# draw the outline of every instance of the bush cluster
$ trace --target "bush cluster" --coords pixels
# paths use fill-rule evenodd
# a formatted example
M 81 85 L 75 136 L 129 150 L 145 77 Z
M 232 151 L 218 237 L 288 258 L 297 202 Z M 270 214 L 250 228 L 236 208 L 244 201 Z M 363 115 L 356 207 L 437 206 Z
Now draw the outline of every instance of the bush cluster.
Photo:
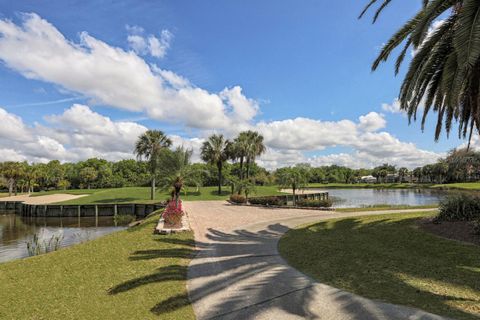
M 457 194 L 453 195 L 450 195 L 440 202 L 439 211 L 437 218 L 440 221 L 472 221 L 480 219 L 480 196 L 471 194 Z
M 297 206 L 304 207 L 330 207 L 333 205 L 333 201 L 330 199 L 319 200 L 309 199 L 305 199 L 297 201 Z
M 250 204 L 267 205 L 280 206 L 285 204 L 285 201 L 280 197 L 273 196 L 271 197 L 258 197 L 250 198 L 249 201 Z
M 245 196 L 237 194 L 232 194 L 230 197 L 230 201 L 234 203 L 242 204 L 246 203 L 246 199 Z

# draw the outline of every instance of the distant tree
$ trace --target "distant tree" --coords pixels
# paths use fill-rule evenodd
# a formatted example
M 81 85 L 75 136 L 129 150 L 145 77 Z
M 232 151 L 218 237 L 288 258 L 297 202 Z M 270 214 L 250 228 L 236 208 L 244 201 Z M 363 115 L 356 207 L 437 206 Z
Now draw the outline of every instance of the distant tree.
M 290 188 L 292 189 L 294 206 L 297 203 L 295 198 L 296 192 L 299 188 L 305 187 L 308 183 L 309 178 L 308 173 L 304 168 L 298 167 L 288 167 L 282 168 L 277 170 L 275 174 L 278 183 L 280 187 Z
M 400 184 L 401 183 L 405 180 L 405 177 L 407 177 L 409 172 L 408 168 L 402 167 L 400 168 L 399 168 L 398 172 Z
M 160 130 L 147 130 L 144 134 L 140 135 L 136 143 L 134 152 L 139 160 L 143 158 L 148 161 L 150 173 L 151 181 L 151 200 L 154 200 L 155 196 L 155 188 L 156 182 L 155 178 L 158 170 L 158 162 L 161 151 L 165 149 L 170 147 L 172 143 L 170 139 Z
M 80 171 L 79 175 L 80 179 L 83 184 L 87 186 L 88 190 L 89 189 L 91 188 L 91 184 L 97 179 L 98 175 L 98 173 L 95 168 L 91 167 L 85 167 Z
M 2 176 L 4 177 L 7 182 L 9 192 L 9 196 L 11 196 L 14 191 L 16 196 L 17 192 L 17 183 L 22 174 L 22 167 L 20 163 L 11 161 L 8 161 L 3 163 L 1 169 Z
M 222 171 L 224 164 L 229 157 L 230 148 L 230 144 L 229 140 L 225 139 L 223 135 L 218 135 L 214 134 L 209 137 L 208 140 L 203 143 L 201 150 L 201 156 L 203 161 L 207 162 L 216 166 L 218 171 L 218 194 L 221 195 L 222 179 Z

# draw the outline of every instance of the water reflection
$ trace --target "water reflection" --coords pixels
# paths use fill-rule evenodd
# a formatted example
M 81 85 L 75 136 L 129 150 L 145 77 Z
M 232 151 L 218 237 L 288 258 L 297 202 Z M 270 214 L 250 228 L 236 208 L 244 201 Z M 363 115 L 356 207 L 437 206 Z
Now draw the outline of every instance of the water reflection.
M 83 217 L 79 218 L 73 217 L 34 217 L 21 217 L 12 213 L 0 212 L 0 262 L 3 262 L 28 256 L 27 246 L 27 242 L 32 240 L 35 233 L 41 242 L 48 241 L 54 236 L 62 236 L 60 247 L 63 247 L 93 239 L 112 232 L 123 229 L 128 221 L 124 220 L 121 223 L 112 217 Z
M 383 204 L 390 205 L 407 205 L 411 206 L 430 205 L 439 203 L 440 200 L 448 194 L 444 191 L 423 189 L 315 189 L 319 192 L 327 191 L 334 200 L 334 206 L 340 208 L 345 208 L 371 206 Z

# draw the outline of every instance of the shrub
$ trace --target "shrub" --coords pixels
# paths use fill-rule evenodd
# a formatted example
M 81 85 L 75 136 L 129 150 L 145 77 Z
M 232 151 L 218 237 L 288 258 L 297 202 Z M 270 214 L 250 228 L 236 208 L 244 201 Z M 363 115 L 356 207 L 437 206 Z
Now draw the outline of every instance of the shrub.
M 282 198 L 273 196 L 271 197 L 258 197 L 250 198 L 249 200 L 250 204 L 267 205 L 279 206 L 284 205 L 284 201 Z
M 305 199 L 297 201 L 296 205 L 302 207 L 330 207 L 333 205 L 333 201 L 330 199 L 317 200 L 311 199 Z
M 450 195 L 441 201 L 439 207 L 439 213 L 437 217 L 438 221 L 472 221 L 480 218 L 480 196 L 469 194 L 462 193 L 460 194 Z
M 246 199 L 245 196 L 237 194 L 232 194 L 230 197 L 230 201 L 234 203 L 242 204 L 246 203 Z
M 162 216 L 166 223 L 172 225 L 176 225 L 180 223 L 183 215 L 182 204 L 181 200 L 178 200 L 178 206 L 176 201 L 175 200 L 171 200 L 168 204 L 163 213 Z
M 479 235 L 480 235 L 480 219 L 477 219 L 475 222 L 474 220 L 473 229 L 474 234 Z

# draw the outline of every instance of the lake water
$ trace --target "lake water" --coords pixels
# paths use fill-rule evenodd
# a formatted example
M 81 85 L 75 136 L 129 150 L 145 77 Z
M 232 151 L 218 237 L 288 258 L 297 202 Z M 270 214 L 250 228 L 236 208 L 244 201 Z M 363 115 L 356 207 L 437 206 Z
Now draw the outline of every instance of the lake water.
M 341 208 L 360 207 L 377 205 L 381 204 L 392 205 L 408 205 L 413 206 L 437 204 L 442 198 L 446 196 L 447 192 L 434 190 L 422 189 L 315 189 L 315 191 L 322 192 L 329 191 L 329 196 L 334 198 L 334 207 Z
M 31 218 L 23 217 L 10 213 L 0 213 L 0 263 L 29 256 L 27 248 L 27 243 L 33 244 L 34 234 L 38 239 L 37 243 L 45 245 L 50 242 L 52 248 L 57 240 L 59 247 L 64 247 L 90 240 L 115 231 L 125 229 L 125 227 L 116 222 L 113 217 L 98 217 L 97 221 L 94 217 L 70 218 L 55 218 L 51 217 L 45 218 Z

